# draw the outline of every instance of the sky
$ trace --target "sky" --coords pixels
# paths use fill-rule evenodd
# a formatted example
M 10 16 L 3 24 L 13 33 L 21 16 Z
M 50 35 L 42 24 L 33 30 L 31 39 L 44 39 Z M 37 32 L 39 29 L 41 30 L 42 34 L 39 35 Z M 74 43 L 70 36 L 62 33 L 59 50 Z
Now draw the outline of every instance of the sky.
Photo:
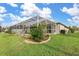
M 19 22 L 29 19 L 31 17 L 37 16 L 37 15 L 47 18 L 54 20 L 55 22 L 59 22 L 67 26 L 79 26 L 79 4 L 78 3 L 74 4 L 76 3 L 0 3 L 0 25 L 5 26 L 10 26 Z

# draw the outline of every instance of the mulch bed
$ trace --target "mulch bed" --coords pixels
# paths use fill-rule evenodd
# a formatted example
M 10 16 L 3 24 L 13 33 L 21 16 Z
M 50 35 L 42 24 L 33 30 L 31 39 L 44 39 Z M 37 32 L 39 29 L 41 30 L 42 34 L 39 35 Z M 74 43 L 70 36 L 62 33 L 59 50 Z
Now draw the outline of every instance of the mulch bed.
M 42 41 L 37 42 L 39 41 L 37 41 L 33 40 L 29 34 L 27 34 L 23 36 L 25 42 L 28 43 L 36 44 L 40 44 L 45 43 L 49 41 L 49 35 L 44 35 L 44 38 L 40 40 Z

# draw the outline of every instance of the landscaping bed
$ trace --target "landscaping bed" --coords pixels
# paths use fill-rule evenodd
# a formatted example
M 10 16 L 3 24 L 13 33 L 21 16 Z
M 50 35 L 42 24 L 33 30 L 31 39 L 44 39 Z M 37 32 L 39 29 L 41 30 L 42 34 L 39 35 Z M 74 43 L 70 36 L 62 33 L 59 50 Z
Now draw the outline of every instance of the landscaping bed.
M 34 44 L 40 44 L 48 42 L 50 39 L 49 35 L 48 34 L 44 35 L 44 38 L 39 41 L 35 41 L 30 34 L 26 34 L 22 37 L 26 40 L 23 40 L 27 43 Z

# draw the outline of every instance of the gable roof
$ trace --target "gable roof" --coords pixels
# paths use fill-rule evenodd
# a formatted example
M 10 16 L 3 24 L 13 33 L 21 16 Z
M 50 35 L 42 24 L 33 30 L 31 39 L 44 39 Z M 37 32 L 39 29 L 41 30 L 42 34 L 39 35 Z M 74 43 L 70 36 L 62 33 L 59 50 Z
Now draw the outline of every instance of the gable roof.
M 69 27 L 63 24 L 58 22 L 59 23 L 55 23 L 58 24 L 63 25 L 65 27 L 69 29 Z

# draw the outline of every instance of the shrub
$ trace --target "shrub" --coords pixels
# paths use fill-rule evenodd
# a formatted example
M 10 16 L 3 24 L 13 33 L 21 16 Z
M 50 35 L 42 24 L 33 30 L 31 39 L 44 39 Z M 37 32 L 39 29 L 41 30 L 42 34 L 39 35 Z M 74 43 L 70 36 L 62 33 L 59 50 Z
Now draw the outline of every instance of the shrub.
M 77 27 L 73 26 L 71 27 L 69 27 L 69 31 L 70 33 L 74 33 L 75 31 L 76 29 L 77 31 Z
M 4 32 L 11 34 L 12 34 L 12 28 L 11 27 L 9 28 Z
M 36 27 L 38 26 L 32 26 L 30 32 L 31 35 L 33 39 L 34 40 L 38 42 L 42 40 L 41 39 L 43 38 L 43 31 L 41 27 L 40 26 Z
M 61 35 L 62 34 L 65 34 L 66 31 L 64 30 L 60 30 Z
M 74 33 L 75 31 L 72 27 L 70 30 L 71 33 Z
M 69 27 L 69 33 L 74 33 L 75 32 L 75 28 L 73 27 Z
M 0 25 L 0 32 L 2 32 L 2 27 Z

